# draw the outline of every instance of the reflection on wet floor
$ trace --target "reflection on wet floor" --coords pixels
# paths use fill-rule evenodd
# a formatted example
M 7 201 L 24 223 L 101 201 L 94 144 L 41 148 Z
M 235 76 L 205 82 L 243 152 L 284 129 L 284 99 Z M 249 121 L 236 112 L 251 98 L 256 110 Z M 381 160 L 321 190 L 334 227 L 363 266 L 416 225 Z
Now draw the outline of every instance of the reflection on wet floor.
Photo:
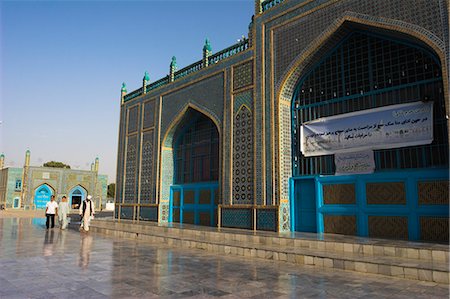
M 45 228 L 46 219 L 44 218 L 32 218 L 32 223 L 33 225 L 38 227 Z
M 0 219 L 0 298 L 200 298 L 374 298 L 449 298 L 448 286 L 380 276 L 332 270 L 325 270 L 312 267 L 295 265 L 286 263 L 226 256 L 219 256 L 201 251 L 191 251 L 171 248 L 139 241 L 113 238 L 91 233 L 82 233 L 73 230 L 45 229 L 45 219 L 11 219 Z
M 54 230 L 47 230 L 45 233 L 44 244 L 43 251 L 43 255 L 45 256 L 49 256 L 53 255 L 53 250 Z
M 81 233 L 80 257 L 79 262 L 79 266 L 83 269 L 87 269 L 87 268 L 89 264 L 90 256 L 92 248 L 93 236 L 90 234 L 85 233 Z

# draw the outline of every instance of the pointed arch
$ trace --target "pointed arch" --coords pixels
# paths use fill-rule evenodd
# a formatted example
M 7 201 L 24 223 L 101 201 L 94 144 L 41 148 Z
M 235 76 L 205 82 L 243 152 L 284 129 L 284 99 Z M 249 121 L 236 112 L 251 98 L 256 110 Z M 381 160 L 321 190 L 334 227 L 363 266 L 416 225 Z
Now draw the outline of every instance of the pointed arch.
M 88 194 L 88 190 L 82 184 L 78 184 L 69 189 L 70 191 L 68 192 L 69 196 L 72 194 L 81 194 L 85 196 Z
M 44 183 L 35 188 L 34 191 L 34 199 L 33 201 L 36 208 L 37 209 L 44 209 L 46 206 L 46 202 L 50 201 L 50 197 L 55 194 L 55 190 L 50 184 Z
M 221 166 L 219 162 L 221 153 L 221 131 L 220 122 L 215 115 L 205 108 L 201 107 L 193 102 L 189 102 L 184 106 L 173 120 L 164 134 L 162 139 L 160 151 L 160 164 L 158 189 L 159 191 L 159 207 L 160 221 L 165 222 L 169 220 L 169 202 L 171 194 L 171 186 L 175 183 L 180 184 L 208 181 L 220 181 L 220 170 Z M 199 145 L 192 145 L 192 152 L 187 150 L 185 147 L 186 142 L 185 137 L 191 135 L 193 138 L 198 126 L 210 126 L 211 134 L 211 141 L 207 142 L 206 139 L 200 142 L 205 146 L 209 143 L 210 153 L 203 158 L 198 157 L 194 159 L 193 152 L 197 150 L 202 150 L 203 146 Z M 208 162 L 211 167 L 209 173 L 199 169 L 198 167 L 208 169 Z M 214 137 L 213 131 L 216 132 Z M 185 166 L 189 163 L 189 167 Z M 201 160 L 200 163 L 197 158 Z M 217 164 L 216 168 L 213 166 Z
M 88 190 L 80 184 L 78 184 L 71 188 L 68 194 L 68 198 L 69 206 L 76 209 L 86 197 L 88 194 Z
M 182 119 L 177 125 L 173 133 L 172 147 L 174 151 L 175 174 L 174 179 L 175 184 L 195 183 L 209 181 L 218 181 L 218 171 L 219 139 L 217 127 L 212 120 L 204 114 L 192 109 L 188 109 Z
M 166 131 L 163 138 L 161 143 L 163 147 L 168 147 L 168 148 L 172 147 L 172 141 L 173 135 L 176 129 L 190 108 L 204 115 L 212 121 L 215 125 L 217 129 L 219 134 L 219 140 L 221 135 L 222 137 L 221 130 L 220 121 L 213 113 L 209 112 L 207 108 L 202 107 L 192 102 L 188 102 L 184 106 L 173 120 Z
M 43 188 L 48 188 L 48 190 L 50 190 L 52 195 L 56 194 L 55 193 L 55 189 L 56 190 L 51 184 L 45 183 L 43 183 L 39 185 L 34 189 L 34 192 L 38 191 L 38 189 Z
M 242 109 L 246 109 L 251 113 L 252 113 L 252 109 L 246 104 L 242 104 L 238 109 L 236 113 L 237 114 L 239 114 Z
M 288 181 L 292 174 L 291 103 L 297 84 L 300 79 L 311 66 L 318 62 L 325 52 L 329 52 L 337 42 L 352 30 L 356 28 L 373 31 L 411 41 L 432 52 L 439 58 L 442 70 L 442 75 L 445 103 L 445 109 L 448 116 L 449 114 L 449 97 L 448 66 L 442 41 L 431 33 L 418 26 L 394 20 L 379 17 L 375 18 L 360 14 L 348 12 L 346 16 L 335 22 L 303 50 L 289 66 L 276 87 L 276 111 L 277 115 L 276 120 L 278 129 L 276 132 L 276 158 L 279 162 L 276 169 L 278 179 L 277 194 L 277 198 L 287 201 L 289 196 Z
M 446 106 L 447 114 L 448 112 L 448 65 L 445 56 L 445 45 L 441 40 L 428 31 L 425 30 L 419 26 L 395 20 L 380 17 L 376 18 L 361 14 L 348 12 L 348 14 L 335 22 L 319 36 L 315 40 L 310 43 L 308 47 L 299 54 L 289 66 L 277 85 L 277 96 L 278 102 L 283 100 L 290 101 L 293 95 L 296 83 L 303 74 L 304 70 L 310 67 L 314 60 L 330 47 L 332 47 L 333 43 L 352 29 L 356 27 L 371 29 L 389 34 L 400 35 L 405 39 L 409 39 L 430 48 L 439 58 L 442 66 L 445 94 L 447 99 Z

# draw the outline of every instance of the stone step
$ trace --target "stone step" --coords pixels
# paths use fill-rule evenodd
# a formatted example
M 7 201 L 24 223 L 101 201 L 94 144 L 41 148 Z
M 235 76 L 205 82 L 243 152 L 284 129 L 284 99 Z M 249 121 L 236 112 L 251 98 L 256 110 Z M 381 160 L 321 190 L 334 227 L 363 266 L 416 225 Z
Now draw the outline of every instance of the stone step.
M 275 245 L 308 248 L 316 250 L 322 250 L 339 252 L 347 252 L 372 256 L 394 256 L 404 258 L 420 259 L 425 261 L 444 262 L 449 262 L 449 245 L 380 239 L 373 239 L 336 235 L 325 235 L 302 233 L 292 233 L 280 234 L 269 232 L 255 232 L 246 230 L 232 229 L 218 229 L 206 227 L 184 225 L 183 227 L 174 227 L 162 226 L 151 223 L 136 223 L 122 220 L 120 223 L 109 220 L 102 220 L 98 225 L 112 225 L 119 230 L 128 229 L 137 233 L 151 233 L 156 235 L 176 237 L 193 238 L 201 238 L 202 240 L 218 242 L 222 240 L 243 242 L 262 245 Z
M 332 268 L 426 281 L 433 281 L 439 283 L 449 283 L 449 271 L 448 264 L 449 250 L 447 245 L 370 239 L 311 234 L 304 235 L 304 238 L 298 238 L 298 234 L 290 235 L 273 233 L 257 232 L 229 229 L 222 230 L 193 226 L 173 227 L 159 225 L 152 223 L 135 223 L 128 221 L 97 220 L 92 222 L 91 228 L 93 231 L 121 237 L 139 239 L 157 243 L 161 243 L 176 247 L 201 249 L 216 253 L 251 257 L 282 261 L 328 268 Z

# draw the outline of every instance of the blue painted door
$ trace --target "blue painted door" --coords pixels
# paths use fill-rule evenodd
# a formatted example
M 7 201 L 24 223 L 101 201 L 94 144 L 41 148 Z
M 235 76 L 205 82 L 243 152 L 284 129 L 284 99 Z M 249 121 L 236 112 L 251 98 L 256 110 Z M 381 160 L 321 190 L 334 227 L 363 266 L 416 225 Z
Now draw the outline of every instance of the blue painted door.
M 15 199 L 14 197 L 14 201 L 13 206 L 15 208 L 19 208 L 19 200 L 20 200 L 17 196 Z
M 36 189 L 34 200 L 34 203 L 36 207 L 36 209 L 45 209 L 46 205 L 47 202 L 50 201 L 50 196 L 51 198 L 52 193 L 51 189 L 46 185 L 43 185 Z
M 217 201 L 218 183 L 199 183 L 197 184 L 190 184 L 171 186 L 170 212 L 169 221 L 173 222 L 198 225 L 213 226 L 217 225 Z
M 294 204 L 295 214 L 295 231 L 304 232 L 317 232 L 316 209 L 315 179 L 302 179 L 295 181 L 294 192 L 295 200 Z

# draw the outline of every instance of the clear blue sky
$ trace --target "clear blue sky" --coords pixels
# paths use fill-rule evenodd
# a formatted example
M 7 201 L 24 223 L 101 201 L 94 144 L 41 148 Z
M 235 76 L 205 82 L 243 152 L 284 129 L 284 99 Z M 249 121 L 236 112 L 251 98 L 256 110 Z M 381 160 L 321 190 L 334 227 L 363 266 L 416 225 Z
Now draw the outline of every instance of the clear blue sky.
M 144 71 L 148 71 L 152 82 L 167 75 L 172 55 L 177 57 L 178 68 L 181 68 L 201 59 L 205 36 L 210 39 L 214 53 L 234 44 L 241 35 L 248 36 L 248 28 L 254 9 L 254 0 L 152 1 L 0 1 L 0 43 L 0 71 L 0 152 L 4 152 L 7 166 L 19 167 L 23 165 L 26 148 L 31 150 L 31 164 L 37 166 L 49 160 L 62 161 L 77 169 L 89 169 L 96 156 L 100 158 L 100 173 L 108 174 L 110 183 L 115 181 L 121 82 L 126 82 L 129 92 L 141 86 Z

